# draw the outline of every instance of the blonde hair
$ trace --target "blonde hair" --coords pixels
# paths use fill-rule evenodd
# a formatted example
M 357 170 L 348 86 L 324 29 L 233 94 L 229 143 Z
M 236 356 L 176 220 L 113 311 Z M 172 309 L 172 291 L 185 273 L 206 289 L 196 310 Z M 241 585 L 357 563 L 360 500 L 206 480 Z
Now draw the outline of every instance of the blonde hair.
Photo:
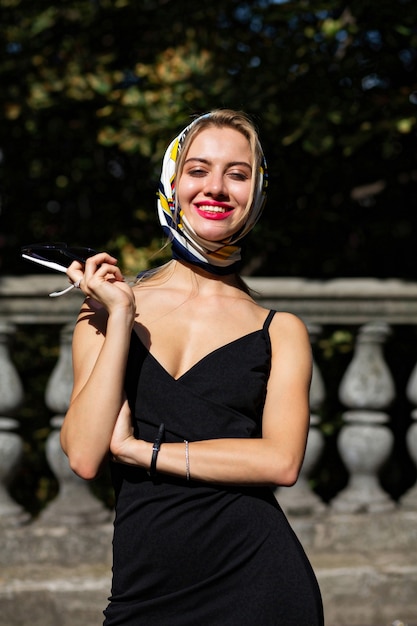
M 178 158 L 176 162 L 176 179 L 178 180 L 182 173 L 188 151 L 195 137 L 202 131 L 211 127 L 220 128 L 229 127 L 241 133 L 248 140 L 252 157 L 252 175 L 251 190 L 248 202 L 245 210 L 244 217 L 248 215 L 252 204 L 255 190 L 258 186 L 261 169 L 263 154 L 259 139 L 257 130 L 248 115 L 243 112 L 226 109 L 216 109 L 208 113 L 199 117 L 191 123 L 190 128 L 179 148 Z

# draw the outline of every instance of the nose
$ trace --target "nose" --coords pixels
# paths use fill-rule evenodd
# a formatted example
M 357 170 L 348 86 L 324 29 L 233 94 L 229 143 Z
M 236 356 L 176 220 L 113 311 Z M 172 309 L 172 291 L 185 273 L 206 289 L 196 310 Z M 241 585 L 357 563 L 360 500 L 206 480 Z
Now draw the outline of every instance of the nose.
M 221 197 L 223 198 L 227 196 L 227 190 L 224 177 L 222 172 L 218 171 L 213 171 L 205 178 L 205 184 L 204 191 L 205 195 L 218 198 Z

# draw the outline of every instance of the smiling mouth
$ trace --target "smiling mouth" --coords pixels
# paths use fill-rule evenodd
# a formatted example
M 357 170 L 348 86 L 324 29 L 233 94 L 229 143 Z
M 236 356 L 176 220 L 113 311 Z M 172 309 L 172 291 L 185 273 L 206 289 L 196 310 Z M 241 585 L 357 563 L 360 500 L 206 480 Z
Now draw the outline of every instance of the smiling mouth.
M 227 207 L 219 205 L 197 205 L 197 209 L 202 212 L 207 213 L 213 213 L 222 214 L 230 212 L 233 210 L 230 206 Z

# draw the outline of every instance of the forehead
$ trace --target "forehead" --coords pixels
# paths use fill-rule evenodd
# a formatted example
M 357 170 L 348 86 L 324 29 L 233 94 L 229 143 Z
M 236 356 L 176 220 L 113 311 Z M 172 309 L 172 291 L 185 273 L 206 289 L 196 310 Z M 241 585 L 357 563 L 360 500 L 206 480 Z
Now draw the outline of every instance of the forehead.
M 189 147 L 187 154 L 187 158 L 195 156 L 209 158 L 222 157 L 240 161 L 244 158 L 251 162 L 251 151 L 248 139 L 239 131 L 235 129 L 227 127 L 216 127 L 210 126 L 200 131 L 193 139 Z

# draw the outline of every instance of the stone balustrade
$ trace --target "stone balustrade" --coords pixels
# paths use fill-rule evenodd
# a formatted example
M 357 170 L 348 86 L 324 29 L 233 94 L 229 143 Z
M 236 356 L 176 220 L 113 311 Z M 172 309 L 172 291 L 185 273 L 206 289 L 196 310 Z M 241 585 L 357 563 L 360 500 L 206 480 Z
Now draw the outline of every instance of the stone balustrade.
M 382 553 L 388 545 L 392 528 L 391 551 L 397 555 L 403 550 L 405 555 L 394 574 L 403 569 L 414 586 L 417 582 L 417 568 L 407 560 L 416 547 L 417 537 L 412 527 L 417 517 L 417 342 L 417 283 L 407 283 L 399 280 L 345 279 L 324 282 L 299 279 L 251 278 L 247 281 L 256 294 L 256 299 L 266 307 L 295 313 L 305 321 L 309 330 L 314 356 L 327 329 L 348 329 L 354 335 L 354 347 L 337 384 L 337 403 L 342 407 L 336 432 L 337 451 L 347 476 L 344 486 L 328 501 L 324 501 L 311 486 L 311 477 L 328 444 L 322 415 L 330 390 L 326 377 L 315 357 L 311 390 L 311 424 L 304 464 L 298 482 L 294 487 L 277 489 L 277 497 L 291 519 L 307 550 L 312 552 L 313 565 L 320 566 L 322 555 L 340 557 L 342 543 L 359 555 L 356 570 L 358 577 L 371 575 L 379 559 L 362 560 L 366 550 Z M 65 278 L 55 275 L 0 278 L 0 526 L 10 539 L 12 529 L 23 525 L 34 530 L 24 536 L 44 536 L 38 527 L 69 528 L 76 526 L 81 535 L 96 525 L 105 528 L 104 537 L 108 540 L 111 514 L 91 492 L 90 486 L 71 472 L 59 445 L 59 429 L 68 404 L 72 383 L 71 360 L 71 337 L 76 315 L 82 300 L 82 294 L 75 290 L 62 298 L 49 299 L 47 294 L 65 284 Z M 44 404 L 54 414 L 46 447 L 47 461 L 59 484 L 58 494 L 35 521 L 10 495 L 8 487 L 25 451 L 19 432 L 19 407 L 25 392 L 8 346 L 18 326 L 48 324 L 60 329 L 60 347 L 59 356 L 44 393 Z M 344 606 L 338 595 L 329 559 L 320 571 L 319 579 L 328 594 L 327 608 L 338 624 L 368 624 L 356 612 L 349 598 Z M 405 452 L 409 456 L 412 473 L 407 490 L 395 498 L 381 484 L 380 471 L 389 458 Z M 386 346 L 395 356 L 396 334 L 406 329 L 410 351 L 414 356 L 403 386 L 397 389 L 393 366 L 386 354 Z M 392 407 L 400 398 L 408 414 L 401 417 L 406 429 L 396 429 Z M 391 572 L 382 558 L 374 577 L 388 587 Z M 412 619 L 417 622 L 417 600 L 410 600 L 412 607 L 407 605 Z M 345 622 L 338 611 L 342 605 L 347 617 Z M 388 608 L 396 611 L 399 605 L 393 602 Z M 347 574 L 339 568 L 340 581 Z M 401 615 L 390 614 L 390 622 Z M 374 530 L 367 534 L 370 524 Z M 354 591 L 360 594 L 363 586 Z
M 337 439 L 338 452 L 349 477 L 347 485 L 328 505 L 332 511 L 351 513 L 389 511 L 398 506 L 417 511 L 417 487 L 413 487 L 396 503 L 379 483 L 378 472 L 391 454 L 395 443 L 389 410 L 397 395 L 404 394 L 412 407 L 417 405 L 417 364 L 411 372 L 405 389 L 395 389 L 393 376 L 384 356 L 384 345 L 398 326 L 417 327 L 417 284 L 395 280 L 347 279 L 324 282 L 295 279 L 251 278 L 247 281 L 264 307 L 294 312 L 305 321 L 309 329 L 313 348 L 326 326 L 355 328 L 356 337 L 353 355 L 339 383 L 338 396 L 345 410 L 342 415 L 343 424 Z M 63 297 L 50 300 L 48 296 L 64 279 L 58 275 L 6 277 L 0 280 L 0 521 L 14 523 L 26 520 L 27 514 L 10 499 L 7 486 L 22 454 L 22 443 L 16 433 L 18 426 L 16 415 L 24 393 L 18 372 L 12 362 L 8 347 L 17 325 L 52 324 L 61 327 L 60 354 L 45 391 L 45 405 L 55 413 L 46 450 L 49 464 L 59 483 L 59 495 L 44 512 L 44 519 L 57 522 L 61 516 L 84 523 L 88 519 L 101 519 L 104 514 L 102 508 L 95 504 L 85 483 L 71 474 L 59 447 L 59 427 L 68 405 L 72 383 L 71 356 L 71 338 L 73 326 L 82 298 L 80 292 L 74 291 Z M 327 507 L 310 487 L 309 476 L 323 451 L 325 440 L 320 428 L 320 409 L 326 397 L 326 383 L 315 361 L 311 393 L 311 426 L 304 466 L 298 484 L 290 490 L 280 490 L 279 500 L 290 514 L 322 513 Z M 406 437 L 407 452 L 417 466 L 417 408 L 410 411 L 410 423 Z M 417 341 L 415 351 L 417 363 Z

